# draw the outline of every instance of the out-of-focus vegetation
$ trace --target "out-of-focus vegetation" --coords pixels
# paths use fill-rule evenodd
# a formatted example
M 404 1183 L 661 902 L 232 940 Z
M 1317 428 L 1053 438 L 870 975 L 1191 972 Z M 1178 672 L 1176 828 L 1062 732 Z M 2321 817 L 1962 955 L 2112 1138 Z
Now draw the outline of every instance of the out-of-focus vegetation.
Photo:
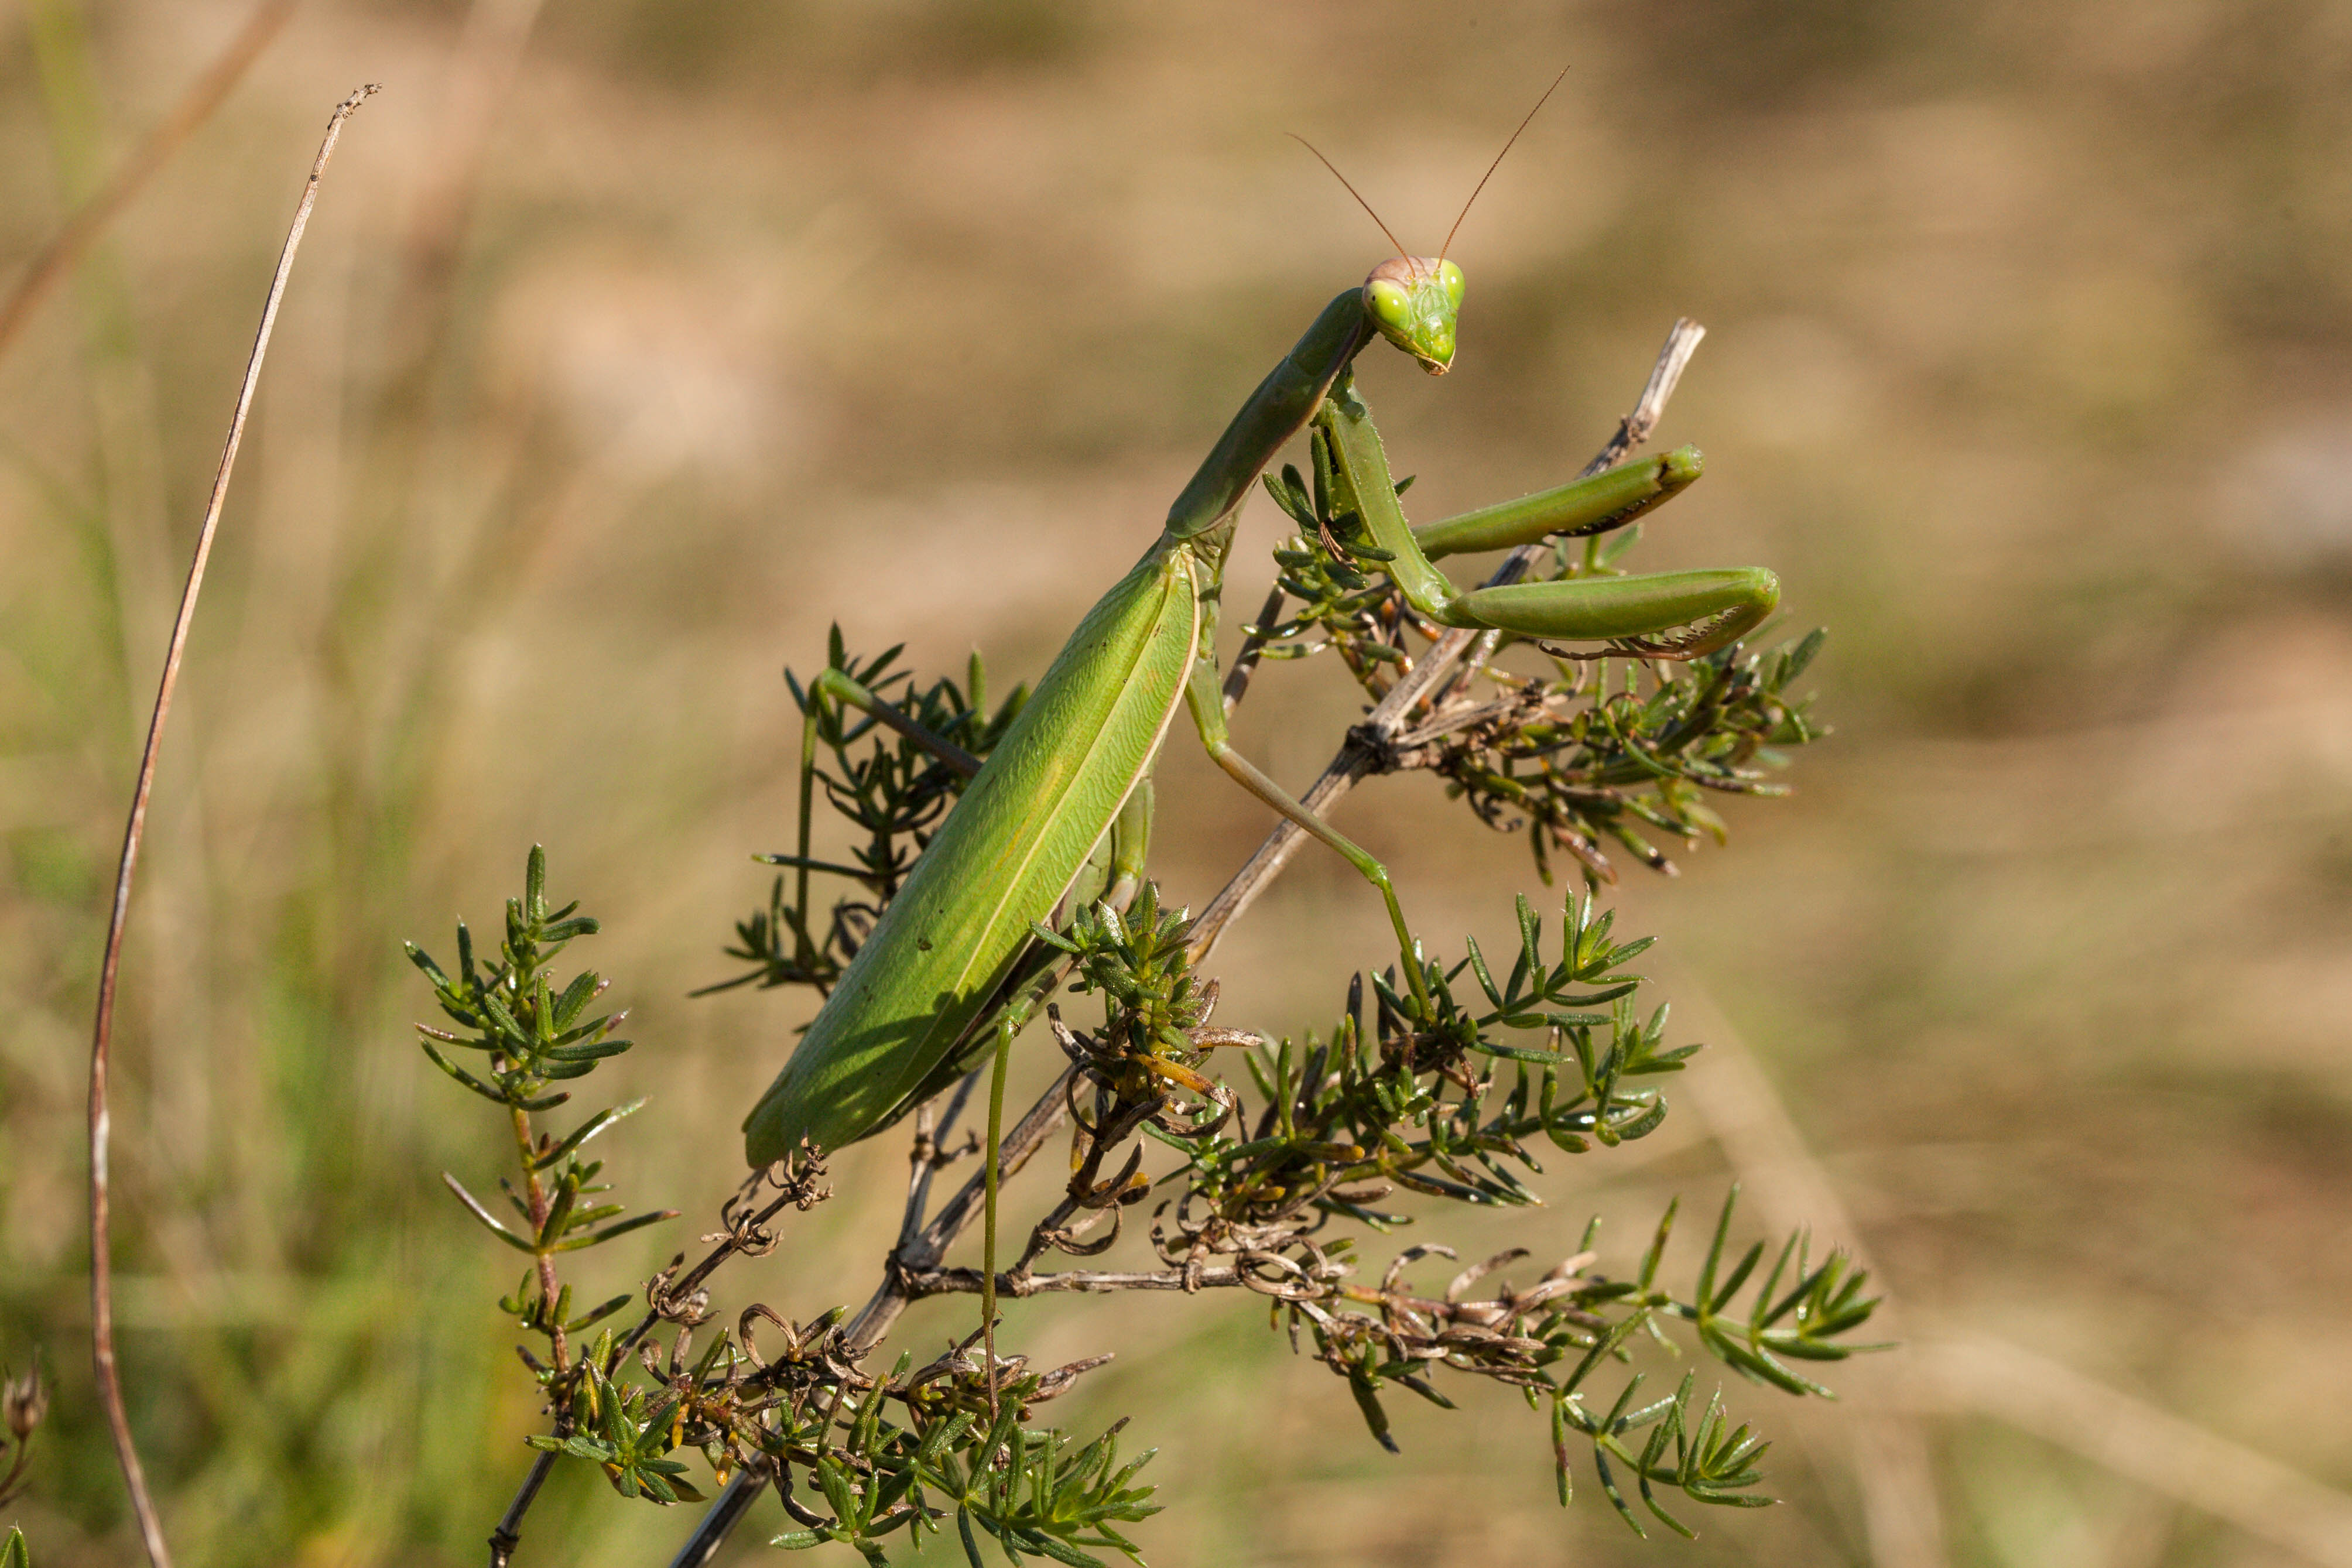
M 285 310 L 170 738 L 127 964 L 117 1176 L 127 1381 L 173 1537 L 189 1562 L 470 1562 L 527 1458 L 533 1396 L 490 1301 L 514 1285 L 437 1179 L 489 1180 L 497 1155 L 408 1042 L 417 996 L 398 939 L 496 909 L 521 847 L 541 840 L 607 917 L 598 961 L 631 984 L 631 1197 L 688 1216 L 595 1253 L 590 1292 L 635 1286 L 736 1183 L 735 1126 L 799 1021 L 770 993 L 688 1000 L 789 824 L 795 720 L 779 667 L 817 662 L 826 623 L 948 670 L 977 642 L 1007 675 L 1032 673 L 1135 552 L 1233 406 L 1320 303 L 1386 248 L 1284 130 L 1313 136 L 1413 244 L 1434 241 L 1507 127 L 1561 61 L 1572 75 L 1464 226 L 1464 358 L 1443 383 L 1370 362 L 1364 375 L 1423 517 L 1564 479 L 1607 432 L 1676 313 L 1712 328 L 1660 435 L 1707 448 L 1707 479 L 1650 528 L 1643 565 L 1772 564 L 1800 621 L 1835 628 L 1812 676 L 1839 739 L 1808 756 L 1796 802 L 1733 813 L 1737 846 L 1616 891 L 1669 994 L 1706 992 L 1797 1116 L 1803 1178 L 1843 1207 L 1919 1350 L 1845 1375 L 1856 1409 L 1799 1422 L 1770 1457 L 1783 1508 L 1715 1525 L 1698 1546 L 1635 1542 L 1604 1510 L 1558 1510 L 1517 1411 L 1397 1411 L 1403 1466 L 1349 1430 L 1344 1393 L 1231 1302 L 1161 1298 L 1014 1310 L 1041 1364 L 1126 1339 L 1070 1420 L 1149 1409 L 1169 1513 L 1138 1531 L 1157 1562 L 1902 1562 L 1886 1471 L 1921 1455 L 1954 1563 L 2271 1563 L 2283 1549 L 2023 1429 L 1934 1347 L 1961 1334 L 2012 1341 L 2316 1479 L 2352 1487 L 2347 1012 L 2352 1012 L 2352 15 L 2317 3 L 1864 4 L 1068 5 L 1047 3 L 313 4 L 0 363 L 0 1361 L 46 1353 L 56 1392 L 18 1509 L 39 1563 L 120 1562 L 132 1548 L 85 1372 L 79 1077 L 107 874 L 168 614 L 270 261 L 326 109 L 362 79 L 388 84 L 346 137 Z M 29 256 L 244 19 L 237 5 L 30 0 L 0 15 L 0 257 Z M 1219 953 L 1228 1006 L 1256 1020 L 1328 1009 L 1331 971 L 1379 951 L 1380 910 L 1344 867 L 1305 858 Z M 1703 1083 L 1745 1056 L 1696 1063 L 1681 1131 L 1553 1173 L 1563 1252 L 1590 1211 L 1638 1226 L 1669 1194 L 1790 1179 Z M 1341 820 L 1391 863 L 1418 918 L 1460 930 L 1528 879 L 1525 854 L 1404 779 L 1359 791 Z M 842 1193 L 735 1284 L 803 1318 L 867 1289 L 904 1166 L 887 1139 L 834 1163 Z M 1258 839 L 1265 817 L 1180 743 L 1160 775 L 1169 895 L 1198 904 Z M 688 1522 L 559 1472 L 525 1552 L 596 1563 L 654 1561 Z M 1345 684 L 1310 663 L 1264 671 L 1236 742 L 1297 784 L 1347 712 Z M 968 1320 L 959 1301 L 917 1308 L 899 1338 L 929 1355 Z M 1263 501 L 1244 520 L 1239 585 L 1280 526 Z M 1173 1376 L 1153 1344 L 1220 1359 L 1229 1379 Z

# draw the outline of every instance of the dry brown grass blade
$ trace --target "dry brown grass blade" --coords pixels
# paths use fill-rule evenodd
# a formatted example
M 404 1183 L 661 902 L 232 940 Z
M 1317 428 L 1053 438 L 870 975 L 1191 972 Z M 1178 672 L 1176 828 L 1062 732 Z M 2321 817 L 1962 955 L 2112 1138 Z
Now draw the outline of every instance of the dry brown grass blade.
M 2333 1568 L 2352 1568 L 2352 1499 L 2244 1446 L 2011 1343 L 1985 1338 L 1921 1341 L 1902 1351 L 1901 1394 L 1913 1410 L 1981 1415 L 2041 1437 L 2178 1501 L 2230 1521 L 2256 1538 Z M 1677 1012 L 1711 1047 L 1681 1088 L 1683 1103 L 1706 1122 L 1750 1194 L 1779 1225 L 1811 1225 L 1831 1232 L 1865 1268 L 1869 1265 L 1836 1190 L 1807 1147 L 1762 1068 L 1697 986 L 1676 977 Z M 1897 1564 L 1941 1563 L 1943 1555 L 1924 1442 L 1906 1413 L 1868 1408 L 1855 1433 L 1856 1469 L 1864 1492 L 1874 1562 Z
M 114 1347 L 109 1170 L 110 1120 L 108 1089 L 114 1001 L 128 909 L 163 733 L 214 538 L 279 305 L 326 167 L 346 120 L 379 86 L 369 83 L 335 107 L 278 259 L 243 379 L 167 648 L 127 822 L 103 954 L 93 1030 L 89 1099 L 89 1190 L 93 1361 L 100 1394 L 145 1550 L 153 1568 L 170 1568 L 169 1552 L 130 1429 Z
M 2331 1568 L 2352 1568 L 2352 1498 L 2249 1447 L 2014 1344 L 1989 1338 L 1973 1337 L 1922 1343 L 1913 1352 L 1919 1369 L 1913 1382 L 1925 1409 L 1990 1417 L 2082 1456 L 2116 1474 L 2238 1526 L 2254 1538 Z
M 263 0 L 237 35 L 120 168 L 107 186 L 84 204 L 36 255 L 0 310 L 0 357 L 4 357 L 41 301 L 73 269 L 94 241 L 191 135 L 210 118 L 291 16 L 299 0 Z
M 543 0 L 473 0 L 447 65 L 439 125 L 425 185 L 415 201 L 403 243 L 404 279 L 393 312 L 392 341 L 408 371 L 417 373 L 436 360 L 448 325 L 449 290 L 490 139 L 511 96 Z

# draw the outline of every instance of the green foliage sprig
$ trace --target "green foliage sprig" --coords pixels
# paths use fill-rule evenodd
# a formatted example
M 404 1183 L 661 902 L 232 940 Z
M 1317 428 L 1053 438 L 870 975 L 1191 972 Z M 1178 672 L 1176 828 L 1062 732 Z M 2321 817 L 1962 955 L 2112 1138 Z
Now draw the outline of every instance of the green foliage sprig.
M 755 984 L 762 988 L 801 984 L 828 992 L 969 778 L 914 739 L 811 689 L 787 668 L 785 682 L 803 718 L 803 770 L 799 805 L 802 830 L 798 853 L 764 854 L 757 858 L 797 872 L 789 899 L 784 876 L 774 879 L 766 906 L 739 921 L 727 956 L 754 966 L 697 994 Z M 829 630 L 827 675 L 837 673 L 895 703 L 913 727 L 983 761 L 1024 705 L 1028 688 L 1019 685 L 990 713 L 983 661 L 974 653 L 961 685 L 943 678 L 919 688 L 909 672 L 894 668 L 903 644 L 866 660 L 848 654 L 837 625 Z M 850 865 L 814 860 L 809 855 L 812 784 L 822 787 L 828 808 L 850 826 Z M 808 876 L 814 870 L 851 878 L 866 894 L 835 900 L 817 930 Z
M 608 1371 L 623 1361 L 609 1333 L 590 1352 L 574 1389 L 568 1432 L 529 1438 L 534 1448 L 597 1463 L 619 1492 L 663 1504 L 701 1498 L 676 1453 L 698 1452 L 721 1480 L 750 1466 L 774 1479 L 787 1512 L 801 1528 L 775 1539 L 784 1548 L 845 1543 L 877 1563 L 891 1535 L 940 1533 L 951 1514 L 968 1548 L 975 1531 L 995 1538 L 1009 1554 L 1096 1565 L 1088 1547 L 1136 1554 L 1114 1526 L 1155 1513 L 1150 1489 L 1131 1484 L 1149 1454 L 1118 1467 L 1113 1429 L 1073 1452 L 1070 1438 L 1054 1429 L 1024 1430 L 1037 1407 L 1057 1397 L 1106 1356 L 1034 1374 L 1021 1357 L 1001 1362 L 996 1417 L 991 1420 L 987 1379 L 969 1339 L 921 1369 L 902 1352 L 888 1377 L 874 1378 L 861 1369 L 871 1353 L 848 1342 L 839 1307 L 803 1325 L 756 1305 L 695 1354 L 693 1325 L 682 1328 L 665 1361 L 649 1343 L 638 1349 L 651 1385 L 626 1383 Z M 763 1361 L 753 1332 L 761 1321 L 782 1333 L 782 1353 Z M 796 1477 L 831 1512 L 803 1503 Z
M 577 902 L 551 910 L 545 894 L 545 851 L 536 845 L 528 857 L 524 894 L 507 904 L 503 938 L 496 958 L 483 963 L 464 921 L 457 926 L 457 972 L 454 977 L 414 942 L 405 945 L 410 960 L 426 977 L 444 1013 L 464 1032 L 417 1025 L 422 1049 L 456 1083 L 507 1110 L 520 1184 L 501 1176 L 499 1185 L 513 1219 L 503 1220 L 448 1172 L 442 1178 L 468 1213 L 499 1242 L 530 1258 L 518 1289 L 499 1307 L 548 1343 L 544 1361 L 526 1348 L 520 1353 L 558 1408 L 563 1407 L 582 1373 L 569 1341 L 626 1307 L 634 1293 L 623 1293 L 575 1314 L 571 1286 L 559 1280 L 557 1260 L 562 1255 L 601 1245 L 677 1214 L 671 1209 L 625 1216 L 625 1205 L 594 1201 L 612 1189 L 597 1181 L 604 1163 L 582 1158 L 585 1144 L 643 1106 L 642 1100 L 596 1111 L 562 1135 L 539 1130 L 532 1120 L 570 1101 L 572 1090 L 552 1087 L 584 1078 L 603 1062 L 630 1050 L 634 1042 L 614 1037 L 625 1014 L 587 1015 L 608 984 L 591 970 L 557 987 L 551 965 L 570 942 L 596 933 L 598 922 L 577 913 Z M 452 1058 L 451 1050 L 476 1052 L 483 1064 L 474 1070 Z
M 1639 1531 L 1620 1473 L 1629 1474 L 1644 1510 L 1680 1534 L 1692 1531 L 1658 1500 L 1663 1487 L 1706 1506 L 1761 1506 L 1763 1438 L 1727 1415 L 1719 1393 L 1696 1409 L 1693 1374 L 1669 1398 L 1636 1405 L 1646 1373 L 1633 1373 L 1603 1413 L 1588 1406 L 1591 1380 L 1610 1363 L 1630 1363 L 1637 1335 L 1673 1352 L 1662 1326 L 1689 1324 L 1701 1349 L 1748 1380 L 1796 1395 L 1829 1393 L 1790 1363 L 1843 1360 L 1874 1306 L 1863 1274 L 1837 1251 L 1815 1264 L 1802 1235 L 1789 1237 L 1761 1279 L 1762 1241 L 1726 1263 L 1737 1190 L 1727 1197 L 1694 1286 L 1677 1294 L 1658 1282 L 1679 1204 L 1668 1207 L 1634 1276 L 1620 1279 L 1594 1270 L 1597 1220 L 1578 1251 L 1522 1289 L 1497 1272 L 1528 1253 L 1515 1247 L 1459 1273 L 1436 1298 L 1413 1294 L 1404 1281 L 1412 1262 L 1454 1249 L 1426 1243 L 1399 1254 L 1376 1287 L 1360 1281 L 1357 1241 L 1328 1233 L 1335 1218 L 1390 1231 L 1412 1217 L 1373 1207 L 1400 1190 L 1473 1205 L 1533 1202 L 1518 1173 L 1541 1171 L 1526 1142 L 1538 1133 L 1570 1154 L 1645 1135 L 1664 1121 L 1664 1099 L 1623 1080 L 1680 1071 L 1697 1047 L 1664 1047 L 1664 1008 L 1639 1020 L 1631 1001 L 1643 981 L 1622 968 L 1650 942 L 1616 943 L 1589 899 L 1568 899 L 1556 957 L 1548 957 L 1540 921 L 1519 900 L 1520 951 L 1499 985 L 1476 944 L 1459 966 L 1427 965 L 1434 1016 L 1415 1017 L 1410 992 L 1381 976 L 1369 1029 L 1360 976 L 1329 1039 L 1267 1041 L 1207 1023 L 1216 996 L 1191 974 L 1181 912 L 1161 910 L 1149 883 L 1126 916 L 1101 906 L 1046 938 L 1070 958 L 1080 989 L 1105 997 L 1103 1028 L 1085 1035 L 1053 1020 L 1076 1077 L 1073 1169 L 1068 1189 L 998 1286 L 1004 1294 L 1146 1288 L 1240 1288 L 1271 1298 L 1275 1319 L 1347 1384 L 1373 1436 L 1397 1449 L 1381 1392 L 1393 1384 L 1447 1409 L 1454 1403 L 1432 1379 L 1442 1371 L 1507 1384 L 1550 1412 L 1562 1503 L 1570 1498 L 1569 1433 L 1587 1439 L 1604 1497 Z M 1049 1251 L 1097 1258 L 1117 1242 L 1121 1211 L 1170 1188 L 1150 1229 L 1161 1270 L 1035 1269 Z M 1215 1047 L 1244 1045 L 1261 1107 L 1255 1119 L 1234 1089 L 1202 1073 Z M 1141 1134 L 1181 1152 L 1184 1163 L 1155 1182 L 1143 1175 Z M 915 1283 L 925 1291 L 977 1289 L 973 1270 L 939 1268 Z M 1474 1013 L 1454 1002 L 1450 984 L 1471 971 L 1490 1006 Z M 1097 1174 L 1122 1144 L 1130 1152 L 1114 1178 Z M 1106 1217 L 1108 1237 L 1084 1239 Z
M 507 1245 L 532 1255 L 532 1271 L 499 1308 L 547 1341 L 547 1357 L 522 1352 L 556 1416 L 552 1431 L 526 1438 L 546 1463 L 563 1457 L 595 1464 L 620 1495 L 664 1506 L 703 1499 L 683 1455 L 698 1456 L 721 1482 L 752 1467 L 773 1478 L 799 1530 L 779 1544 L 846 1543 L 878 1563 L 884 1540 L 900 1531 L 940 1532 L 952 1514 L 962 1542 L 991 1535 L 1009 1553 L 1093 1565 L 1089 1548 L 1135 1554 L 1115 1527 L 1157 1511 L 1133 1479 L 1144 1458 L 1118 1467 L 1110 1433 L 1073 1451 L 1070 1437 L 1023 1425 L 1105 1356 L 1033 1374 L 1019 1356 L 999 1362 L 993 1421 L 988 1373 L 968 1342 L 920 1370 L 905 1355 L 887 1379 L 861 1370 L 872 1352 L 847 1340 L 839 1307 L 803 1325 L 755 1304 L 696 1352 L 696 1333 L 712 1316 L 702 1283 L 726 1255 L 771 1251 L 779 1239 L 766 1224 L 788 1205 L 805 1210 L 829 1194 L 814 1184 L 824 1167 L 813 1150 L 751 1177 L 722 1210 L 719 1248 L 689 1272 L 680 1256 L 646 1284 L 651 1313 L 625 1335 L 605 1328 L 582 1353 L 570 1342 L 629 1304 L 626 1293 L 573 1317 L 569 1287 L 555 1277 L 558 1258 L 673 1215 L 669 1210 L 623 1219 L 620 1205 L 581 1202 L 607 1190 L 579 1149 L 643 1102 L 600 1110 L 563 1137 L 534 1131 L 530 1119 L 566 1101 L 568 1083 L 630 1047 L 614 1037 L 623 1015 L 587 1016 L 608 984 L 592 971 L 558 986 L 551 965 L 566 944 L 598 929 L 573 906 L 548 907 L 543 851 L 531 851 L 523 897 L 509 901 L 499 954 L 483 964 L 461 922 L 455 977 L 412 943 L 408 952 L 463 1034 L 420 1025 L 423 1049 L 446 1075 L 509 1112 L 522 1184 L 502 1183 L 518 1220 L 505 1223 L 452 1177 L 444 1177 L 472 1215 Z M 753 1334 L 761 1321 L 783 1334 L 782 1354 L 763 1360 Z M 834 1511 L 827 1515 L 801 1505 L 792 1485 L 796 1470 Z M 665 1321 L 677 1330 L 665 1358 L 646 1336 Z M 501 1558 L 515 1543 L 513 1510 L 492 1542 Z M 458 1065 L 451 1048 L 481 1052 L 479 1071 Z M 632 1349 L 649 1384 L 624 1375 Z

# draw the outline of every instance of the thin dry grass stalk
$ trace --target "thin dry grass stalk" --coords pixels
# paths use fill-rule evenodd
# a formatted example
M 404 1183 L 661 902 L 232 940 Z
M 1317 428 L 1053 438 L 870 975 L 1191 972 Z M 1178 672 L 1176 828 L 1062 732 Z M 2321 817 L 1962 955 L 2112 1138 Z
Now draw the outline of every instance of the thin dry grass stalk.
M 282 297 L 326 167 L 346 119 L 381 86 L 370 83 L 353 91 L 333 111 L 278 259 L 251 351 L 166 651 L 125 832 L 102 960 L 93 1030 L 89 1102 L 89 1186 L 93 1360 L 99 1391 L 144 1547 L 153 1568 L 170 1568 L 169 1552 L 134 1445 L 121 1388 L 114 1345 L 109 1173 L 109 1072 L 116 987 L 129 904 L 161 742 L 193 617 L 247 420 Z
M 1930 1413 L 1985 1415 L 2074 1452 L 2157 1493 L 2231 1522 L 2257 1540 L 2328 1568 L 2352 1568 L 2352 1497 L 2241 1443 L 2084 1375 L 2030 1350 L 1989 1336 L 1927 1341 L 1912 1352 L 1918 1368 L 1911 1381 L 1920 1408 Z

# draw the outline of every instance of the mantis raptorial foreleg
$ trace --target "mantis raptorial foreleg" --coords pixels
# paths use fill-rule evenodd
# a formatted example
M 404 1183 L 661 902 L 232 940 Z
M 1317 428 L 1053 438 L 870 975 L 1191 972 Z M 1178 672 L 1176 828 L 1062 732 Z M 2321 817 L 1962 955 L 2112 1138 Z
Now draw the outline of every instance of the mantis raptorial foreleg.
M 1412 538 L 1422 555 L 1433 561 L 1447 555 L 1512 548 L 1549 538 L 1583 538 L 1625 527 L 1672 499 L 1702 475 L 1705 461 L 1696 447 L 1686 446 L 1657 457 L 1626 462 L 1562 486 L 1412 528 Z
M 1405 525 L 1376 430 L 1344 374 L 1314 416 L 1339 484 L 1333 509 L 1356 514 L 1387 559 L 1381 563 L 1416 610 L 1444 626 L 1515 631 L 1530 637 L 1612 637 L 1624 650 L 1655 658 L 1687 658 L 1720 647 L 1760 622 L 1778 601 L 1777 580 L 1761 569 L 1523 584 L 1461 593 L 1430 563 L 1433 555 L 1511 547 L 1552 536 L 1583 537 L 1626 526 L 1697 479 L 1704 464 L 1691 447 L 1525 498 L 1465 513 L 1417 531 Z M 1189 710 L 1210 758 L 1242 787 L 1346 858 L 1381 895 L 1399 941 L 1410 989 L 1427 1005 L 1418 948 L 1385 866 L 1249 762 L 1230 742 L 1222 686 L 1213 659 L 1198 658 L 1186 692 Z M 1688 635 L 1660 642 L 1645 635 L 1686 626 Z
M 1622 651 L 1653 658 L 1689 658 L 1724 647 L 1759 626 L 1779 604 L 1779 581 L 1768 569 L 1748 568 L 1514 584 L 1461 591 L 1434 566 L 1402 512 L 1382 447 L 1367 409 L 1343 380 L 1317 413 L 1315 425 L 1327 439 L 1335 481 L 1334 506 L 1358 514 L 1372 540 L 1388 556 L 1382 566 L 1416 611 L 1443 626 L 1505 631 L 1534 638 L 1606 639 Z M 1451 519 L 1439 537 L 1476 538 L 1501 547 L 1541 539 L 1550 509 L 1520 502 L 1465 517 L 1487 519 L 1482 526 Z

